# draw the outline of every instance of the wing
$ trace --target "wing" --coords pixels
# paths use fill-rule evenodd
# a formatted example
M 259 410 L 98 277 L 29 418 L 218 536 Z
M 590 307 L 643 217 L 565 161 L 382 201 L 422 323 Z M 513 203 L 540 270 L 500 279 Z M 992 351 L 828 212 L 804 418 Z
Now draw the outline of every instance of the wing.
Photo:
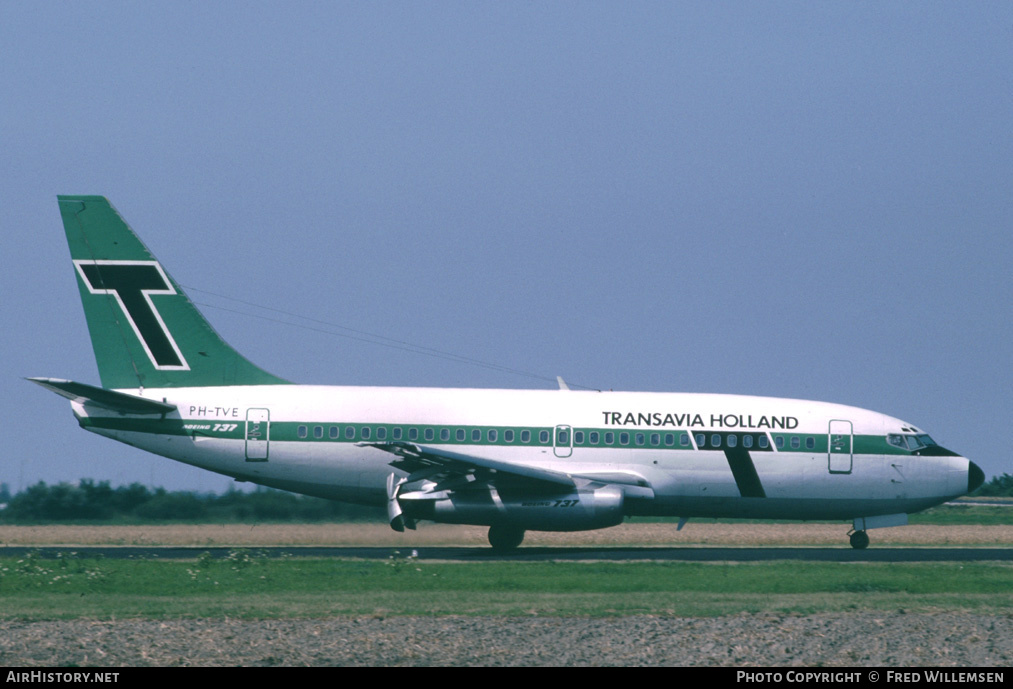
M 436 482 L 432 492 L 457 489 L 468 486 L 474 487 L 506 481 L 513 483 L 527 484 L 534 489 L 574 489 L 577 485 L 573 477 L 566 473 L 437 449 L 405 442 L 359 443 L 360 446 L 368 446 L 383 450 L 399 457 L 389 464 L 409 474 L 403 483 L 411 483 L 424 480 Z
M 599 489 L 610 487 L 624 497 L 654 498 L 654 490 L 643 476 L 631 471 L 585 472 L 573 473 L 445 450 L 406 442 L 366 442 L 358 445 L 376 448 L 397 456 L 389 465 L 409 474 L 398 480 L 393 473 L 388 477 L 388 514 L 393 528 L 400 531 L 405 527 L 414 528 L 414 522 L 402 515 L 401 500 L 418 501 L 433 501 L 446 499 L 469 492 L 494 491 L 501 496 L 507 493 L 520 499 L 552 495 L 589 495 Z M 418 484 L 409 493 L 401 492 L 408 484 Z

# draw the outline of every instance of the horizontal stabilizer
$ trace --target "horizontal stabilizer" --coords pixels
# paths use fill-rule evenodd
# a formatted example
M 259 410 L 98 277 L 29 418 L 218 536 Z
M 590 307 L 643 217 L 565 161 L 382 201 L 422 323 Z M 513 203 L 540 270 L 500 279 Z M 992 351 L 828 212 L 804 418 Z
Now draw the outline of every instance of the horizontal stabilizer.
M 164 403 L 90 385 L 67 380 L 44 378 L 27 378 L 27 379 L 66 398 L 77 402 L 90 404 L 114 411 L 127 414 L 163 414 L 176 410 L 176 405 Z

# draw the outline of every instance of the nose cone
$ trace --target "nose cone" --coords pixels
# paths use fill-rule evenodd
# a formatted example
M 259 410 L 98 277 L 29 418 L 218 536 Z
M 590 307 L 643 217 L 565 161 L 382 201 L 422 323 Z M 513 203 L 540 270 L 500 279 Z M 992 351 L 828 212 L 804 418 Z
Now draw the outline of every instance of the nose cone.
M 985 477 L 981 468 L 973 462 L 969 461 L 968 472 L 968 480 L 967 493 L 970 493 L 978 489 L 985 482 Z

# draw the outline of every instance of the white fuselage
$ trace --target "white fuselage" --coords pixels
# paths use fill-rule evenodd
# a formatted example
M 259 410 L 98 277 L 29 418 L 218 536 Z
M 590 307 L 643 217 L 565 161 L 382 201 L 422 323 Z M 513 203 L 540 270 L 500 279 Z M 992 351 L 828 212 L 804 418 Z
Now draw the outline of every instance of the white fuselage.
M 331 499 L 381 505 L 387 500 L 387 476 L 406 474 L 391 467 L 392 455 L 367 443 L 400 440 L 467 455 L 581 476 L 616 475 L 642 477 L 640 484 L 625 483 L 625 514 L 806 519 L 840 519 L 914 512 L 967 492 L 969 460 L 940 448 L 935 454 L 898 449 L 886 442 L 887 435 L 916 432 L 907 422 L 867 410 L 823 402 L 717 394 L 400 388 L 270 385 L 143 390 L 143 397 L 176 405 L 178 411 L 164 416 L 128 416 L 74 402 L 74 411 L 85 428 L 167 457 L 242 480 Z

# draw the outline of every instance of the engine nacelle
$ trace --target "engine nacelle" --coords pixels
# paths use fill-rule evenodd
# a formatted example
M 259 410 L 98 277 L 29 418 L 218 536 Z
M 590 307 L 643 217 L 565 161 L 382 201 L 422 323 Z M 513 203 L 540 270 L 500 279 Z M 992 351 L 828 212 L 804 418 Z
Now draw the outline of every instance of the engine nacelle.
M 417 519 L 425 519 L 437 522 L 494 526 L 501 525 L 536 531 L 578 531 L 605 528 L 619 524 L 623 520 L 624 493 L 619 488 L 608 486 L 599 489 L 547 495 L 502 495 L 493 489 L 489 491 L 461 491 L 436 500 L 423 498 L 423 494 L 406 494 L 401 496 L 400 503 L 406 514 Z

